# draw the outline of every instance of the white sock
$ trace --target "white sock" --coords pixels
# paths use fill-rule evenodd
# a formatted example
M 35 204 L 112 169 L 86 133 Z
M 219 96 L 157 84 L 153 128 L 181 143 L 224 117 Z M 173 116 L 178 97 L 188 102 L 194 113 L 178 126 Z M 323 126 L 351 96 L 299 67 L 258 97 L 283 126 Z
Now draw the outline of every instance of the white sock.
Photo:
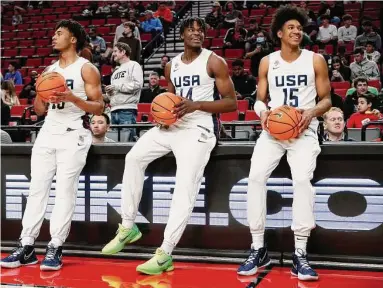
M 48 246 L 53 245 L 55 248 L 59 247 L 63 245 L 63 241 L 57 238 L 52 238 L 48 245 Z
M 34 244 L 34 238 L 32 237 L 23 237 L 21 240 L 22 247 L 23 246 L 28 246 L 26 245 L 33 246 Z
M 260 248 L 264 247 L 264 233 L 251 233 L 252 235 L 252 243 L 251 247 L 256 250 L 260 249 Z
M 302 253 L 299 253 L 298 249 L 303 250 L 301 251 L 305 254 L 307 253 L 306 250 L 308 238 L 307 236 L 295 235 L 294 233 L 295 245 L 295 253 L 296 255 L 300 255 Z
M 133 221 L 123 219 L 122 222 L 122 226 L 128 229 L 131 229 L 133 227 L 134 223 Z
M 175 247 L 173 244 L 165 240 L 164 240 L 160 248 L 168 255 L 171 255 Z

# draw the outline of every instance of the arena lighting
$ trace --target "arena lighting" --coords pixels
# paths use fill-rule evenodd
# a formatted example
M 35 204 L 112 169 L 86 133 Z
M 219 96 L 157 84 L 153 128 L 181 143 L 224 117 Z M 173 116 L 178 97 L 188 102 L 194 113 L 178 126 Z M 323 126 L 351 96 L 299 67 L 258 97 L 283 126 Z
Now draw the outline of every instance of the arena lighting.
M 366 231 L 374 229 L 383 223 L 383 187 L 377 182 L 370 179 L 327 178 L 314 183 L 316 189 L 315 208 L 316 224 L 324 229 L 335 230 Z M 87 176 L 81 175 L 74 217 L 74 221 L 85 221 L 90 218 L 90 222 L 108 222 L 108 206 L 121 214 L 121 192 L 122 184 L 115 185 L 112 189 L 108 189 L 108 176 Z M 243 225 L 247 226 L 246 213 L 246 205 L 248 178 L 239 181 L 232 187 L 228 201 L 229 211 L 209 211 L 205 204 L 205 178 L 203 182 L 195 206 L 198 212 L 193 212 L 189 224 L 190 225 L 231 226 L 230 218 Z M 270 229 L 283 228 L 291 225 L 292 211 L 291 207 L 293 192 L 292 181 L 287 178 L 270 178 L 268 182 L 268 190 L 274 205 L 278 209 L 272 209 L 267 216 L 266 226 Z M 143 223 L 166 224 L 169 214 L 172 195 L 175 185 L 175 177 L 147 176 L 145 181 L 152 177 L 152 212 L 150 217 L 144 215 L 139 212 L 136 219 L 136 223 Z M 5 212 L 6 219 L 22 219 L 23 209 L 23 199 L 26 200 L 30 183 L 29 179 L 24 175 L 6 175 L 6 203 Z M 344 193 L 358 197 L 357 201 L 365 202 L 365 209 L 358 211 L 358 215 L 349 216 L 337 215 L 335 209 L 331 209 L 330 200 Z M 52 186 L 45 218 L 49 219 L 54 205 L 56 180 L 54 179 Z M 85 195 L 89 195 L 91 201 L 86 201 Z M 85 202 L 90 204 L 90 209 L 86 209 Z M 90 213 L 86 218 L 86 210 Z M 149 193 L 146 189 L 143 193 Z

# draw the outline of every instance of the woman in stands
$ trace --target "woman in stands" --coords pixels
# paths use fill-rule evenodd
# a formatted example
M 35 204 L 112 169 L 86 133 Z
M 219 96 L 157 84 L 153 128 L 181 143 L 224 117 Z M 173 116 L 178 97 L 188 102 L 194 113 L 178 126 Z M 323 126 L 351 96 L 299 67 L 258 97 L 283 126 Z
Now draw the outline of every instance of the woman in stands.
M 5 80 L 1 85 L 1 98 L 4 104 L 8 105 L 11 109 L 13 105 L 20 105 L 20 103 L 15 90 L 15 85 L 14 87 L 13 81 L 9 80 Z
M 340 57 L 336 56 L 334 56 L 332 60 L 332 65 L 330 73 L 330 76 L 331 82 L 337 82 L 350 81 L 351 73 L 351 71 L 349 67 L 343 65 L 342 61 L 341 61 Z

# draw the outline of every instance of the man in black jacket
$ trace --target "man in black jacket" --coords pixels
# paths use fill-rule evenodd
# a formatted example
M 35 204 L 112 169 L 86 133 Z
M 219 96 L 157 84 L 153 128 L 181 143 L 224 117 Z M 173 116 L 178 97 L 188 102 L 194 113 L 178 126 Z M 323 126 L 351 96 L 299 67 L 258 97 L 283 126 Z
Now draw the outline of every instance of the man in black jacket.
M 149 87 L 146 87 L 141 90 L 140 103 L 152 103 L 153 99 L 158 95 L 166 91 L 167 90 L 159 86 L 159 76 L 157 72 L 151 72 L 150 76 L 149 77 Z
M 233 81 L 236 93 L 237 99 L 240 100 L 247 98 L 252 98 L 254 101 L 255 99 L 256 83 L 256 79 L 252 76 L 244 72 L 244 63 L 242 60 L 238 59 L 232 63 L 232 68 L 233 72 L 232 81 Z

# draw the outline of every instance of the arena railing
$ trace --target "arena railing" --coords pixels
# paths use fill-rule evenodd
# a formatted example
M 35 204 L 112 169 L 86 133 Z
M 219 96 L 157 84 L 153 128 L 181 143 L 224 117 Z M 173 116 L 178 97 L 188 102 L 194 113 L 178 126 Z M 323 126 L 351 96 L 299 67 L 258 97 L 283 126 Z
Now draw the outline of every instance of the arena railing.
M 383 120 L 380 120 L 376 121 L 371 121 L 362 126 L 361 131 L 361 141 L 366 141 L 366 130 L 369 126 L 374 125 L 379 125 L 383 127 Z

